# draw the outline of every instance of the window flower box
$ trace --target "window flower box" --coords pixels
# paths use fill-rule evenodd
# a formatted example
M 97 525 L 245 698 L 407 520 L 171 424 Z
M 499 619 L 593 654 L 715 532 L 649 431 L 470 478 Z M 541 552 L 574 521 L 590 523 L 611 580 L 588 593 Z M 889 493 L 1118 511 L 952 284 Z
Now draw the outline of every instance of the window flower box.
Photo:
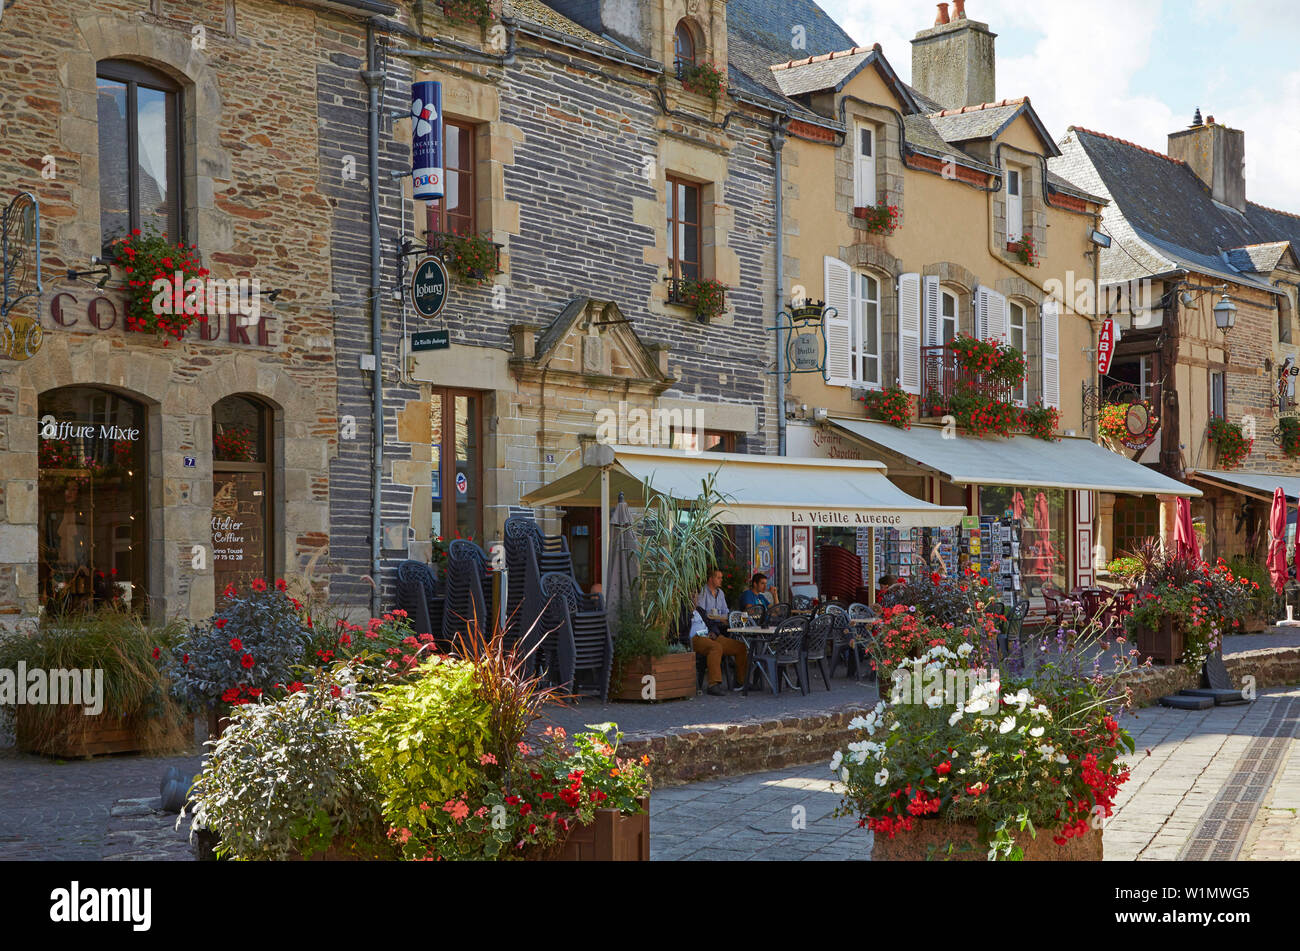
M 696 317 L 702 323 L 707 323 L 723 314 L 726 308 L 726 286 L 717 281 L 706 279 L 701 280 L 668 278 L 668 303 L 693 309 Z
M 611 685 L 610 699 L 635 702 L 648 699 L 655 701 L 692 698 L 696 695 L 696 653 L 692 652 L 669 653 L 659 657 L 644 656 L 619 663 L 619 679 Z M 653 677 L 653 697 L 647 698 L 642 693 L 646 689 L 645 676 Z
M 1033 237 L 1026 233 L 1018 239 L 1007 243 L 1007 251 L 1013 254 L 1021 264 L 1034 267 L 1039 266 L 1039 257 Z
M 853 211 L 854 217 L 865 222 L 867 233 L 885 235 L 893 234 L 898 229 L 900 212 L 897 206 L 882 202 L 873 206 L 855 207 Z
M 679 78 L 684 89 L 707 97 L 716 104 L 725 88 L 725 73 L 718 67 L 709 62 L 702 63 L 682 64 L 679 68 Z

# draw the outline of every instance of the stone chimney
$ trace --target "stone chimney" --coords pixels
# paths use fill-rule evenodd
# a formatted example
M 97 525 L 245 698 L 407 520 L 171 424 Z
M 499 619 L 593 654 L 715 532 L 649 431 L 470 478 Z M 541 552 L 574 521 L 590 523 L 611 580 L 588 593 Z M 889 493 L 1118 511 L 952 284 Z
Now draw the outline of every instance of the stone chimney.
M 936 26 L 919 32 L 912 41 L 912 85 L 925 96 L 939 103 L 947 110 L 996 101 L 995 35 L 990 31 L 987 24 L 966 18 L 965 0 L 961 0 L 949 20 L 945 4 Z
M 1203 124 L 1170 134 L 1168 138 L 1168 154 L 1172 157 L 1184 161 L 1210 189 L 1214 200 L 1243 212 L 1246 208 L 1244 168 L 1244 132 L 1216 123 L 1214 116 L 1208 116 Z

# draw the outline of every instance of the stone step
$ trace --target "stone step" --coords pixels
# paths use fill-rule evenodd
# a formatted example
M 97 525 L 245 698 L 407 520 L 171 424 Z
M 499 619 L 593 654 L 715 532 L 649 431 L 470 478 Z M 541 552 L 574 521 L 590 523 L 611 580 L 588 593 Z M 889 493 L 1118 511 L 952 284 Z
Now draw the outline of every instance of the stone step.
M 1222 706 L 1244 705 L 1250 702 L 1242 696 L 1241 690 L 1233 689 L 1196 688 L 1181 690 L 1179 695 L 1193 697 L 1207 697 L 1213 700 L 1215 705 Z

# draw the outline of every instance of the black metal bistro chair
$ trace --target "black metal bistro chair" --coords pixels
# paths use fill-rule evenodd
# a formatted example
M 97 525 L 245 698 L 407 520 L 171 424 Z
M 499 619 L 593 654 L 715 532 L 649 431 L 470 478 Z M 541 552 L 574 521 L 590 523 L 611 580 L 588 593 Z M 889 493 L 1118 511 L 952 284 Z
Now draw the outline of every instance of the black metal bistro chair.
M 787 668 L 798 670 L 808 626 L 808 618 L 801 616 L 784 619 L 772 634 L 755 642 L 750 658 L 751 680 L 763 678 L 772 694 L 779 694 L 782 671 Z M 747 696 L 750 681 L 746 681 L 744 692 Z
M 847 630 L 847 615 L 842 617 L 834 614 L 822 613 L 813 618 L 809 623 L 803 647 L 800 652 L 799 669 L 800 690 L 805 695 L 809 694 L 811 686 L 809 664 L 815 663 L 827 690 L 831 690 L 829 682 L 830 676 L 827 659 L 827 648 L 834 635 L 837 625 L 842 624 Z

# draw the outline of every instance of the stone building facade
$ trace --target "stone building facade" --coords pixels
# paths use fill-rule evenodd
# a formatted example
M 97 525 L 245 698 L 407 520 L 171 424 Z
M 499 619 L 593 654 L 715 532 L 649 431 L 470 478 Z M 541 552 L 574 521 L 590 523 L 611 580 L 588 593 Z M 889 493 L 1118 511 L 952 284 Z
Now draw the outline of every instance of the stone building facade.
M 327 559 L 330 534 L 329 463 L 338 441 L 330 246 L 336 208 L 319 183 L 337 174 L 322 167 L 314 116 L 319 64 L 360 21 L 320 7 L 256 0 L 55 0 L 10 5 L 0 27 L 0 203 L 27 192 L 39 201 L 45 293 L 24 301 L 8 321 L 37 321 L 45 334 L 39 352 L 0 358 L 0 615 L 6 624 L 112 601 L 142 604 L 155 616 L 207 616 L 225 582 L 292 574 Z M 104 282 L 91 261 L 120 230 L 157 221 L 170 241 L 193 245 L 213 279 L 248 279 L 243 315 L 215 313 L 166 346 L 155 334 L 125 330 L 126 273 L 115 267 Z

